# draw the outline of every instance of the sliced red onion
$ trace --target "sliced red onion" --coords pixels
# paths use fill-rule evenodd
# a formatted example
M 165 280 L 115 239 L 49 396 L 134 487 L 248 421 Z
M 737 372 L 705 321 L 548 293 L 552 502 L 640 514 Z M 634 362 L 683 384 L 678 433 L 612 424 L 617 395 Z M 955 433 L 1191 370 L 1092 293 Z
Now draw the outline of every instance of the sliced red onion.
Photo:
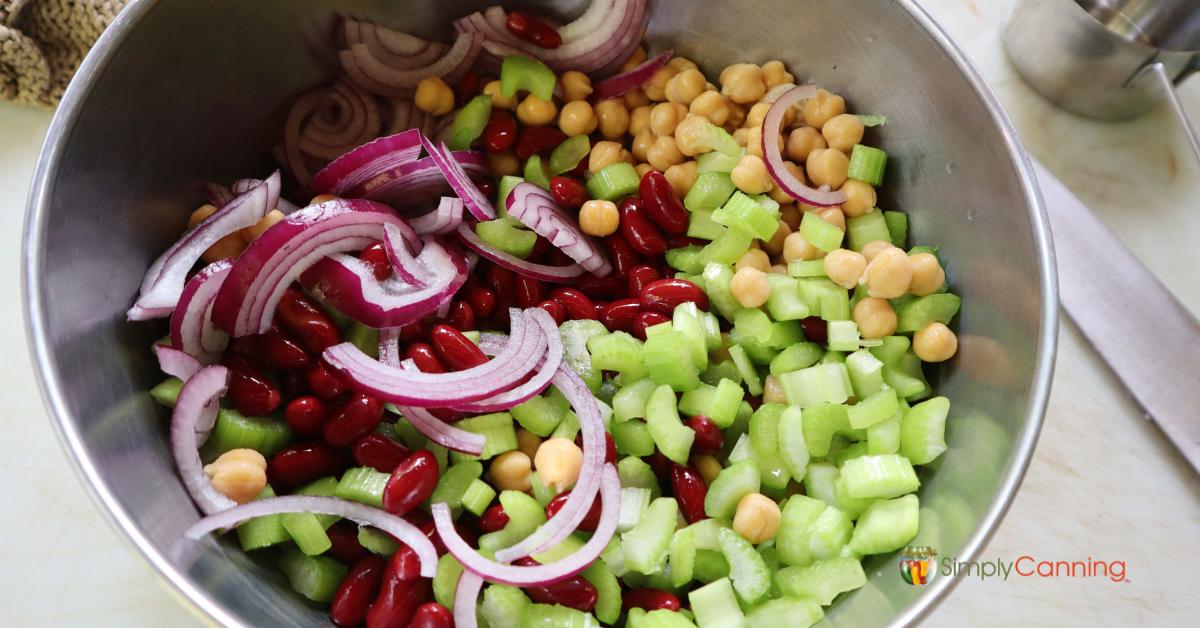
M 595 101 L 600 101 L 621 96 L 630 91 L 643 85 L 660 69 L 665 66 L 673 55 L 673 50 L 668 50 L 644 62 L 638 66 L 626 72 L 611 77 L 602 81 L 596 85 L 590 97 Z
M 846 193 L 839 191 L 818 190 L 807 186 L 786 169 L 779 142 L 780 131 L 786 111 L 796 103 L 815 97 L 818 88 L 812 85 L 803 85 L 795 87 L 779 96 L 767 111 L 762 127 L 762 146 L 767 170 L 774 180 L 787 195 L 804 204 L 819 207 L 840 205 L 846 202 Z
M 378 136 L 383 123 L 378 103 L 375 99 L 353 83 L 343 81 L 334 85 L 332 89 L 326 91 L 322 104 L 325 109 L 332 109 L 336 112 L 328 119 L 312 115 L 308 124 L 301 130 L 298 138 L 294 138 L 303 152 L 318 158 L 327 160 L 337 158 L 360 144 Z M 285 136 L 285 145 L 289 138 Z
M 387 533 L 412 549 L 420 560 L 422 577 L 431 578 L 435 575 L 438 558 L 433 544 L 420 530 L 404 519 L 377 508 L 339 498 L 294 495 L 260 499 L 228 509 L 200 520 L 187 529 L 184 534 L 185 538 L 198 540 L 217 530 L 227 529 L 249 520 L 270 515 L 290 513 L 306 513 L 341 516 L 362 525 L 372 526 Z
M 488 398 L 451 407 L 455 410 L 472 413 L 484 413 L 505 411 L 528 400 L 544 391 L 549 385 L 562 362 L 563 348 L 558 328 L 549 314 L 539 308 L 532 308 L 526 312 L 541 329 L 547 341 L 547 351 L 545 357 L 536 374 L 524 383 L 512 389 Z M 504 346 L 497 343 L 487 348 L 494 349 L 492 356 L 503 350 Z
M 616 531 L 620 507 L 620 483 L 615 467 L 610 464 L 605 464 L 598 475 L 600 483 L 601 515 L 596 530 L 588 541 L 577 551 L 555 562 L 536 566 L 516 566 L 490 560 L 484 557 L 462 539 L 454 527 L 448 504 L 441 502 L 433 504 L 431 509 L 436 528 L 447 549 L 463 566 L 465 570 L 491 582 L 521 587 L 550 585 L 578 575 L 600 557 Z
M 400 346 L 400 328 L 394 327 L 392 328 L 384 328 L 379 330 L 379 338 L 378 359 L 382 363 L 395 368 L 400 368 L 401 359 Z
M 339 196 L 353 196 L 347 192 L 360 188 L 370 190 L 386 180 L 376 182 L 375 179 L 403 165 L 417 160 L 421 152 L 420 131 L 413 129 L 373 140 L 335 159 L 313 177 L 310 187 L 315 193 Z
M 198 448 L 205 441 L 215 422 L 219 409 L 219 401 L 227 389 L 229 373 L 224 366 L 215 365 L 202 368 L 185 381 L 173 410 L 170 432 L 172 451 L 177 467 L 186 490 L 200 509 L 209 515 L 237 506 L 234 501 L 216 491 L 203 469 Z
M 186 283 L 177 305 L 171 315 L 170 332 L 172 346 L 192 356 L 204 364 L 212 364 L 218 359 L 228 342 L 228 335 L 212 324 L 212 306 L 218 292 L 233 265 L 233 260 L 226 259 L 215 262 L 202 269 Z
M 186 381 L 202 368 L 202 364 L 189 354 L 171 347 L 155 344 L 154 350 L 160 366 L 160 370 L 170 376 Z
M 467 210 L 478 220 L 490 220 L 496 218 L 496 212 L 489 200 L 478 189 L 461 166 L 453 157 L 452 153 L 445 144 L 435 145 L 422 134 L 421 141 L 425 149 L 443 174 L 453 190 L 464 203 Z
M 235 197 L 229 188 L 213 182 L 208 182 L 205 186 L 206 195 L 210 203 L 219 209 L 224 206 Z
M 395 225 L 384 225 L 384 250 L 391 264 L 393 273 L 400 281 L 416 288 L 425 288 L 438 281 L 438 269 L 432 268 L 427 264 L 432 260 L 428 258 L 421 259 L 413 256 L 404 236 L 404 232 Z M 465 273 L 466 260 L 462 257 L 461 262 L 463 268 L 455 268 Z M 452 256 L 457 264 L 458 258 L 457 254 Z M 423 253 L 427 244 L 423 244 L 421 249 Z M 429 242 L 439 247 L 436 243 Z
M 464 223 L 457 228 L 456 233 L 463 243 L 481 256 L 499 265 L 525 276 L 544 281 L 566 283 L 586 272 L 584 268 L 577 264 L 559 267 L 543 265 L 527 261 L 495 248 L 480 239 L 474 231 L 471 225 Z
M 387 207 L 371 201 L 338 199 L 309 207 L 289 215 L 254 240 L 237 259 L 218 293 L 213 306 L 213 321 L 220 328 L 236 337 L 264 332 L 270 327 L 276 306 L 287 287 L 307 269 L 329 255 L 360 250 L 384 237 L 383 224 L 402 226 L 402 221 Z
M 556 203 L 548 192 L 531 183 L 523 182 L 516 185 L 509 194 L 506 205 L 509 214 L 538 234 L 544 237 L 584 268 L 598 276 L 605 276 L 613 271 L 606 257 L 593 240 L 580 230 L 575 220 L 571 219 Z
M 453 426 L 438 418 L 424 408 L 400 405 L 396 408 L 419 432 L 431 441 L 449 449 L 476 456 L 481 454 L 486 444 L 486 439 L 484 435 L 471 432 Z
M 456 628 L 477 628 L 478 599 L 484 580 L 474 573 L 465 570 L 460 576 L 455 592 L 454 605 L 454 624 Z
M 442 197 L 437 209 L 424 215 L 410 220 L 410 224 L 418 234 L 443 235 L 455 231 L 462 222 L 464 205 L 462 199 L 451 197 Z
M 255 224 L 277 203 L 280 189 L 280 176 L 277 170 L 261 184 L 235 198 L 185 234 L 151 265 L 142 282 L 138 299 L 126 314 L 130 321 L 140 321 L 169 316 L 178 302 L 183 291 L 188 272 L 204 252 L 219 239 L 236 231 Z
M 371 54 L 370 48 L 363 44 L 350 45 L 350 50 L 339 51 L 339 59 L 348 76 L 361 87 L 372 93 L 393 98 L 407 98 L 412 96 L 418 83 L 429 76 L 437 76 L 452 84 L 458 80 L 474 62 L 482 43 L 482 36 L 471 33 L 460 33 L 451 47 L 441 58 L 422 68 L 404 69 L 392 68 Z
M 424 67 L 435 61 L 445 53 L 447 48 L 444 44 L 427 41 L 400 31 L 396 31 L 368 22 L 346 19 L 344 27 L 347 45 L 364 44 L 374 56 L 390 67 L 401 69 L 412 69 Z

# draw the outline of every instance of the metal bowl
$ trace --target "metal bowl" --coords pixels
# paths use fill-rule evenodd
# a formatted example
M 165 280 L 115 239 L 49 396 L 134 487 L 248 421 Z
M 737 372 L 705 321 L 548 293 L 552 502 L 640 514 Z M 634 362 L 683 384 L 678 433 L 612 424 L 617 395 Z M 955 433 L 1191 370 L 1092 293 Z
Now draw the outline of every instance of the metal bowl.
M 183 529 L 199 517 L 175 474 L 166 440 L 166 414 L 146 392 L 161 378 L 148 348 L 164 327 L 126 323 L 124 315 L 150 262 L 183 230 L 189 211 L 201 201 L 200 182 L 263 174 L 273 167 L 265 151 L 278 141 L 286 108 L 296 94 L 337 74 L 331 36 L 337 10 L 431 36 L 447 36 L 449 20 L 486 4 L 467 0 L 397 4 L 379 0 L 289 2 L 285 0 L 182 2 L 134 0 L 104 35 L 65 95 L 41 155 L 29 203 L 24 254 L 27 328 L 45 399 L 69 455 L 104 510 L 143 556 L 200 613 L 220 623 L 241 626 L 322 624 L 328 616 L 291 593 L 281 577 L 256 563 L 231 544 L 215 542 L 197 557 L 181 558 L 171 551 Z M 1016 491 L 1034 448 L 1048 394 L 1056 336 L 1056 296 L 1049 231 L 1028 159 L 999 103 L 960 50 L 914 0 L 731 0 L 700 2 L 653 0 L 648 40 L 655 49 L 671 48 L 699 62 L 711 76 L 731 62 L 783 59 L 796 76 L 844 94 L 854 111 L 887 115 L 887 125 L 870 130 L 869 142 L 885 147 L 891 159 L 880 205 L 909 212 L 913 241 L 940 245 L 954 287 L 964 300 L 958 324 L 962 350 L 939 374 L 939 391 L 953 399 L 948 452 L 922 476 L 920 544 L 935 547 L 940 558 L 972 559 L 995 529 Z M 925 587 L 903 583 L 892 555 L 868 560 L 869 584 L 832 607 L 829 621 L 849 625 L 907 624 L 927 614 L 956 582 L 939 574 Z M 582 0 L 557 3 L 565 16 L 579 12 Z

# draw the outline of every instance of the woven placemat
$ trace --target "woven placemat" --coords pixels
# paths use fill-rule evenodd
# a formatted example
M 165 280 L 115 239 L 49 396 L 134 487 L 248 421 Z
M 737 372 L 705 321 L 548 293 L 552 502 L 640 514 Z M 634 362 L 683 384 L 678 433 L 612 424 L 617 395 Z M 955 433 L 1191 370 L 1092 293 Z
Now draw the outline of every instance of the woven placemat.
M 127 0 L 0 0 L 0 99 L 46 108 L 55 106 L 88 50 L 125 4 Z

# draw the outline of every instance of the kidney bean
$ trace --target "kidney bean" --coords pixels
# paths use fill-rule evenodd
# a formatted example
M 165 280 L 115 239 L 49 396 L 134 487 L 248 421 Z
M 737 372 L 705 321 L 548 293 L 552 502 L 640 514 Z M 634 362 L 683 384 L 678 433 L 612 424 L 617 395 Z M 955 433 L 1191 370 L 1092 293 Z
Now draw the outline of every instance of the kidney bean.
M 681 248 L 693 245 L 705 246 L 708 241 L 683 235 L 676 235 L 672 234 L 666 236 L 667 245 L 669 249 Z M 669 273 L 673 274 L 673 269 Z
M 228 395 L 237 411 L 248 416 L 268 416 L 280 405 L 282 398 L 280 390 L 261 373 L 249 360 L 237 355 L 225 356 L 223 363 L 229 370 L 229 378 Z
M 474 284 L 465 289 L 463 296 L 466 302 L 470 304 L 474 313 L 481 319 L 486 319 L 494 312 L 496 304 L 496 295 L 493 290 Z
M 262 356 L 271 367 L 283 370 L 303 369 L 311 363 L 311 358 L 299 344 L 273 325 L 267 332 L 257 336 L 258 346 Z
M 351 565 L 370 555 L 369 551 L 364 548 L 358 541 L 358 525 L 348 520 L 340 520 L 327 529 L 326 533 L 331 543 L 331 547 L 328 551 L 329 555 L 340 562 Z
M 600 503 L 598 498 L 593 500 L 590 508 L 578 527 L 579 530 L 593 532 L 599 524 L 600 514 Z M 571 492 L 569 490 L 554 497 L 546 506 L 546 514 L 547 518 L 553 517 L 562 508 Z
M 381 472 L 390 473 L 406 459 L 411 453 L 405 446 L 381 434 L 366 434 L 358 439 L 355 443 L 352 451 L 355 461 L 361 466 L 371 467 Z
M 810 316 L 801 320 L 800 323 L 805 339 L 812 342 L 823 345 L 827 343 L 827 324 L 825 320 L 816 316 Z
M 267 471 L 271 484 L 278 489 L 292 488 L 326 476 L 338 474 L 350 465 L 344 453 L 322 442 L 304 442 L 290 445 L 274 455 L 269 461 Z
M 419 529 L 433 544 L 439 555 L 443 555 L 447 551 L 438 534 L 436 528 L 435 523 L 429 515 L 422 510 L 417 509 L 412 511 L 403 517 L 407 521 Z
M 504 528 L 508 523 L 510 519 L 506 512 L 501 504 L 497 503 L 488 508 L 482 515 L 479 520 L 478 526 L 481 533 L 489 533 L 497 531 Z
M 455 103 L 464 104 L 470 99 L 480 93 L 480 86 L 481 80 L 479 74 L 472 69 L 468 69 L 456 83 L 454 87 L 455 99 Z
M 222 357 L 227 358 L 234 356 L 240 357 L 257 366 L 261 366 L 261 357 L 256 336 L 243 336 L 241 337 L 231 338 Z
M 600 320 L 609 303 L 604 301 L 594 301 L 594 315 L 596 320 Z
M 605 432 L 605 463 L 615 463 L 616 459 L 616 449 L 615 444 L 610 433 Z M 576 445 L 581 448 L 583 447 L 582 436 L 581 434 L 576 436 L 575 441 Z
M 670 465 L 675 464 L 663 455 L 660 450 L 656 447 L 654 451 L 650 456 L 646 457 L 646 462 L 650 465 L 656 476 L 663 478 L 669 477 L 670 469 Z
M 575 279 L 573 285 L 591 299 L 618 299 L 627 296 L 627 282 L 623 276 L 615 271 L 603 277 L 600 277 L 587 273 Z
M 366 617 L 366 628 L 405 628 L 411 620 L 417 607 L 429 599 L 431 595 L 430 579 L 419 578 L 419 562 L 414 552 L 405 545 L 401 545 L 387 565 L 378 597 L 371 606 Z
M 403 516 L 429 498 L 437 484 L 439 475 L 437 462 L 432 453 L 427 450 L 421 450 L 413 453 L 396 466 L 384 489 L 383 498 L 383 507 L 390 513 Z
M 642 307 L 649 310 L 671 315 L 676 307 L 686 302 L 694 302 L 699 309 L 707 311 L 709 306 L 708 298 L 702 289 L 694 283 L 685 279 L 673 278 L 664 278 L 652 282 L 645 286 L 639 296 Z
M 569 266 L 577 262 L 559 248 L 556 247 L 551 249 L 543 259 L 548 264 L 552 266 Z
M 420 371 L 426 373 L 443 373 L 447 372 L 445 367 L 441 362 L 434 350 L 429 344 L 422 342 L 417 342 L 407 346 L 405 350 L 404 357 L 412 360 Z
M 558 604 L 586 612 L 594 610 L 598 595 L 594 586 L 589 582 L 580 576 L 575 576 L 551 585 L 540 587 L 522 587 L 533 601 L 546 604 Z M 524 557 L 513 562 L 520 566 L 535 566 L 540 563 L 529 557 Z
M 641 255 L 631 247 L 626 239 L 620 235 L 612 235 L 603 239 L 610 256 L 614 263 L 614 267 L 617 273 L 623 276 L 628 274 L 631 269 L 638 265 L 643 263 Z
M 724 442 L 724 436 L 722 430 L 708 417 L 701 415 L 696 415 L 687 420 L 686 425 L 694 431 L 696 435 L 693 444 L 694 450 L 699 453 L 712 453 L 722 449 Z
M 423 319 L 399 327 L 398 339 L 404 343 L 414 342 L 422 340 L 426 337 L 429 326 L 426 326 Z
M 679 503 L 680 509 L 686 521 L 690 524 L 707 518 L 704 511 L 704 503 L 708 488 L 699 473 L 690 467 L 672 463 L 670 473 L 673 492 Z
M 374 430 L 382 420 L 384 408 L 382 402 L 372 397 L 356 393 L 340 406 L 334 409 L 322 432 L 325 441 L 334 446 L 347 447 L 360 437 Z
M 654 326 L 663 323 L 670 322 L 671 318 L 658 312 L 645 311 L 641 311 L 634 320 L 632 332 L 634 336 L 644 341 L 647 336 L 646 328 Z
M 408 628 L 454 628 L 454 623 L 452 613 L 445 607 L 435 602 L 428 602 L 418 607 L 411 622 L 409 623 Z
M 345 627 L 356 626 L 362 623 L 372 602 L 378 594 L 386 566 L 384 559 L 378 556 L 371 555 L 363 558 L 353 565 L 339 586 L 332 600 L 330 616 L 335 624 Z
M 327 401 L 335 401 L 342 397 L 347 390 L 326 365 L 323 360 L 316 360 L 306 372 L 306 379 L 310 390 L 321 399 Z
M 496 191 L 496 185 L 493 179 L 486 177 L 481 177 L 473 180 L 473 182 L 481 194 L 486 198 L 494 198 Z
M 327 417 L 327 409 L 320 399 L 314 396 L 302 396 L 294 399 L 285 406 L 284 415 L 286 421 L 293 431 L 302 436 L 313 436 L 320 433 Z
M 512 114 L 505 110 L 493 108 L 489 121 L 485 127 L 482 135 L 484 149 L 488 152 L 493 154 L 506 152 L 516 143 L 518 129 L 517 123 Z
M 649 611 L 664 609 L 677 612 L 682 607 L 679 598 L 671 592 L 659 589 L 647 588 L 630 590 L 622 595 L 622 607 L 624 611 L 633 608 L 639 608 Z
M 562 38 L 556 29 L 544 21 L 528 13 L 515 11 L 511 11 L 507 14 L 506 29 L 515 36 L 542 48 L 553 49 L 562 45 Z
M 309 394 L 307 387 L 306 375 L 305 371 L 284 371 L 278 374 L 278 381 L 277 385 L 280 389 L 284 399 L 293 399 L 297 397 L 305 396 Z
M 435 352 L 442 363 L 456 371 L 465 370 L 483 364 L 487 361 L 487 357 L 478 346 L 457 330 L 445 324 L 438 324 L 432 330 L 430 336 L 431 343 Z
M 295 288 L 288 288 L 279 302 L 276 311 L 276 318 L 286 330 L 292 333 L 306 349 L 315 354 L 319 354 L 329 347 L 341 342 L 341 333 L 326 312 L 312 301 L 301 291 Z
M 548 239 L 540 235 L 535 238 L 535 243 L 532 248 L 528 259 L 533 260 L 539 260 L 541 259 L 554 248 Z
M 661 233 L 647 217 L 643 202 L 636 197 L 628 197 L 619 204 L 620 230 L 622 236 L 634 250 L 644 255 L 656 256 L 661 255 L 667 250 L 667 242 Z
M 626 273 L 629 293 L 635 295 L 640 295 L 641 293 L 648 284 L 663 277 L 658 268 L 650 265 L 642 264 L 633 267 Z
M 476 329 L 476 319 L 474 311 L 468 303 L 464 301 L 454 301 L 451 305 L 450 309 L 445 322 L 460 330 L 465 331 Z
M 568 287 L 559 287 L 552 291 L 550 297 L 563 305 L 568 319 L 573 320 L 595 319 L 595 310 L 593 302 L 584 293 L 577 289 Z
M 615 300 L 608 304 L 600 318 L 601 322 L 611 331 L 623 331 L 631 334 L 636 319 L 641 310 L 640 300 L 634 298 Z
M 639 195 L 643 202 L 648 216 L 657 226 L 667 233 L 679 235 L 686 233 L 689 222 L 689 215 L 663 173 L 657 170 L 650 170 L 641 179 L 639 186 Z
M 550 191 L 556 203 L 565 208 L 579 209 L 590 197 L 583 183 L 573 178 L 561 175 L 553 177 L 550 181 Z
M 515 297 L 514 301 L 517 306 L 523 309 L 533 307 L 538 303 L 545 299 L 545 289 L 544 285 L 541 281 L 521 275 L 517 275 L 515 279 Z
M 382 281 L 392 276 L 393 272 L 391 261 L 388 257 L 382 241 L 378 241 L 368 246 L 359 253 L 358 258 L 371 266 L 375 279 Z
M 545 157 L 549 156 L 558 145 L 568 138 L 557 126 L 542 126 L 538 127 L 526 127 L 520 133 L 513 151 L 521 161 L 525 161 L 535 154 Z
M 536 307 L 540 308 L 547 312 L 555 322 L 556 325 L 561 325 L 566 319 L 566 311 L 561 302 L 554 300 L 547 300 L 538 304 Z
M 515 273 L 505 268 L 495 265 L 491 265 L 484 274 L 485 282 L 492 290 L 496 298 L 512 294 L 515 288 Z

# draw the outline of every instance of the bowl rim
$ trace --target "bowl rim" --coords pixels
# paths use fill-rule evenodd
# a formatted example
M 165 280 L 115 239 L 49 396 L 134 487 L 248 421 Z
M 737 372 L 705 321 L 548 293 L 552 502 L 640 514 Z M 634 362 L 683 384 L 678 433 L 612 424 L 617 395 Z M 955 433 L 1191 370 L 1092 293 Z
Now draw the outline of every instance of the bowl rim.
M 246 625 L 171 563 L 166 555 L 142 532 L 108 486 L 85 447 L 81 433 L 71 416 L 61 383 L 51 376 L 55 361 L 44 329 L 43 274 L 38 252 L 45 248 L 47 208 L 52 191 L 47 183 L 54 176 L 65 150 L 59 139 L 68 136 L 81 115 L 83 102 L 125 38 L 158 6 L 158 0 L 133 0 L 122 10 L 92 48 L 69 85 L 54 116 L 40 151 L 27 200 L 22 252 L 22 296 L 26 334 L 41 395 L 59 439 L 76 473 L 111 525 L 154 571 L 157 579 L 171 585 L 165 588 L 198 618 L 224 625 L 239 626 Z M 1016 435 L 1013 457 L 977 528 L 966 541 L 960 555 L 965 560 L 974 560 L 997 530 L 1015 497 L 1034 453 L 1047 407 L 1057 347 L 1059 307 L 1055 258 L 1048 218 L 1032 164 L 1007 113 L 972 61 L 918 0 L 896 0 L 946 53 L 981 100 L 1004 139 L 1004 146 L 1016 169 L 1029 211 L 1041 287 L 1037 350 L 1023 429 Z M 929 615 L 962 580 L 958 577 L 936 578 L 915 601 L 888 622 L 893 626 L 912 625 Z

